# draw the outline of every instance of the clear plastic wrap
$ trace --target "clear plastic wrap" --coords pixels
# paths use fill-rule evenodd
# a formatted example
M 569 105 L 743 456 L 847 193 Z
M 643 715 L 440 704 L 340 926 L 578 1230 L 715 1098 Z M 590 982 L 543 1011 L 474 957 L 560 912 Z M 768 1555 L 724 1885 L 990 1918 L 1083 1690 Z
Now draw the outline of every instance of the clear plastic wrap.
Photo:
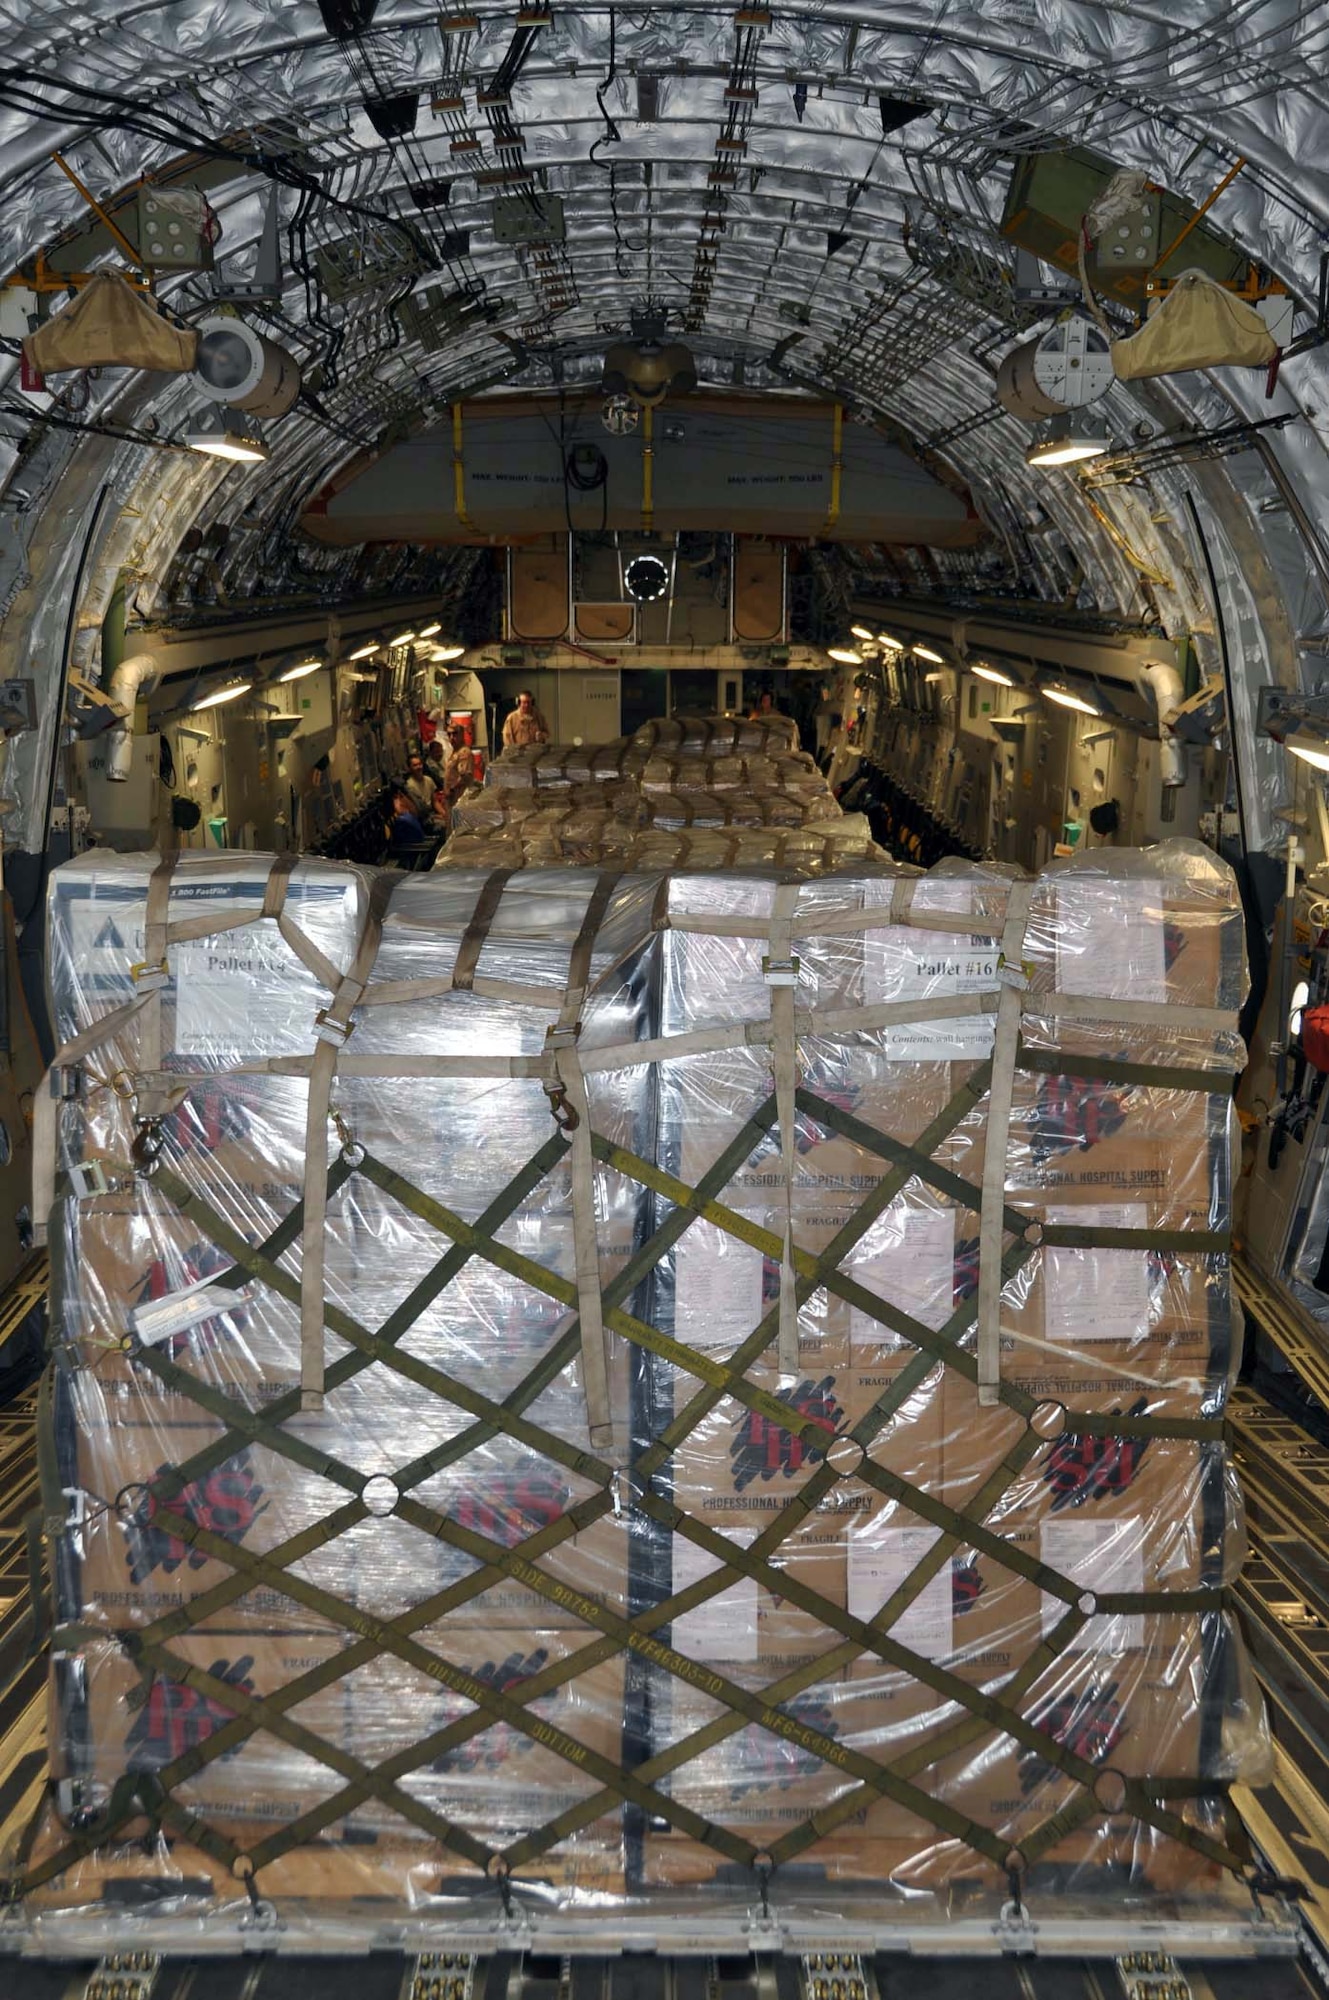
M 72 1507 L 56 1552 L 52 1733 L 58 1807 L 34 1845 L 35 1899 L 81 1901 L 153 1868 L 143 1830 L 165 1828 L 159 1863 L 220 1893 L 252 1868 L 265 1895 L 419 1902 L 455 1879 L 542 1881 L 567 1912 L 649 1908 L 681 1889 L 742 1906 L 757 1882 L 891 1896 L 1004 1897 L 1010 1884 L 1202 1897 L 1227 1861 L 1226 1788 L 1259 1779 L 1268 1750 L 1259 1702 L 1222 1597 L 1245 1545 L 1220 1419 L 1237 1360 L 1227 1268 L 1243 924 L 1232 876 L 1204 850 L 1177 842 L 1140 856 L 1101 850 L 1038 879 L 1018 942 L 1004 936 L 1015 878 L 987 868 L 847 871 L 795 884 L 767 874 L 522 872 L 501 887 L 460 870 L 394 879 L 372 971 L 338 1055 L 331 1109 L 341 1141 L 323 1225 L 324 1396 L 304 1398 L 300 1279 L 311 1067 L 328 992 L 263 908 L 267 859 L 182 860 L 170 885 L 168 925 L 223 907 L 254 919 L 214 938 L 169 936 L 164 978 L 137 1012 L 151 858 L 90 857 L 52 878 L 50 962 L 63 1041 L 115 1017 L 59 1108 L 50 1453 Z M 380 894 L 355 870 L 297 864 L 285 903 L 340 975 Z M 992 1147 L 1004 1219 L 996 1397 L 977 1391 L 983 1183 Z M 1003 944 L 1025 980 L 1007 1130 L 987 1116 Z M 60 1867 L 62 1842 L 99 1812 L 108 1828 L 89 1859 Z
M 825 781 L 811 756 L 803 752 L 772 749 L 762 753 L 707 754 L 703 756 L 652 752 L 641 769 L 640 782 L 644 791 L 674 793 L 685 788 L 722 793 L 740 788 L 760 792 L 786 791 L 825 794 Z
M 798 728 L 793 719 L 775 713 L 749 718 L 730 716 L 678 716 L 654 719 L 640 726 L 630 740 L 637 749 L 651 753 L 660 752 L 674 756 L 703 758 L 736 754 L 764 754 L 784 750 L 797 750 L 799 742 Z
M 552 744 L 532 745 L 506 750 L 486 766 L 485 785 L 490 788 L 532 790 L 630 778 L 639 774 L 647 756 L 628 738 L 619 738 L 595 745 Z

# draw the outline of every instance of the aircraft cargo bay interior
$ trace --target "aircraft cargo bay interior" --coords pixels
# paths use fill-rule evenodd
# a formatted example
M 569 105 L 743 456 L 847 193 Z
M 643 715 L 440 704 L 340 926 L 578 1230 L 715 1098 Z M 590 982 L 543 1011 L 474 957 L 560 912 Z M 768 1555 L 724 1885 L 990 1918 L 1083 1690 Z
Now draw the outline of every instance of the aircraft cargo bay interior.
M 0 1994 L 48 2000 L 961 2000 L 1230 2000 L 1329 1992 L 1329 5 L 1315 0 L 849 0 L 842 6 L 535 0 L 8 0 L 0 96 Z

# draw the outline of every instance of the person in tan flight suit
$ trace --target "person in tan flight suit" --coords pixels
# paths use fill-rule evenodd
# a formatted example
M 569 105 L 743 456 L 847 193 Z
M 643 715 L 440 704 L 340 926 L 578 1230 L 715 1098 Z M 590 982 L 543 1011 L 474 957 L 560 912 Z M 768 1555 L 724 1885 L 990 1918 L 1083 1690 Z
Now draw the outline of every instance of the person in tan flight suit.
M 516 706 L 503 723 L 502 742 L 504 750 L 525 748 L 530 745 L 547 743 L 550 739 L 550 731 L 529 690 L 523 690 L 518 693 Z

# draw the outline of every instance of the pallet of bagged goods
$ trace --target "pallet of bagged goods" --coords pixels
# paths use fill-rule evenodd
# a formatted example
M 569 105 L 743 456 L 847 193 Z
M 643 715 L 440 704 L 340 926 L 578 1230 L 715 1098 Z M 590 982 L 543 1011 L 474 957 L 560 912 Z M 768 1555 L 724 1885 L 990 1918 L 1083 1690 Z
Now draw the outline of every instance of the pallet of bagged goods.
M 1265 1727 L 1223 1591 L 1241 1557 L 1241 1515 L 1221 1431 L 1235 1355 L 1227 1268 L 1243 925 L 1231 872 L 1180 841 L 1138 855 L 1103 850 L 1027 882 L 991 869 L 700 872 L 555 870 L 406 877 L 253 856 L 84 857 L 52 878 L 50 959 L 60 1041 L 36 1131 L 52 1257 L 53 1366 L 42 1413 L 54 1591 L 51 1804 L 19 1859 L 20 1893 L 47 1907 L 187 1878 L 212 1895 L 414 1900 L 453 1885 L 540 1881 L 570 1915 L 700 1885 L 720 1899 L 850 1885 L 995 1899 L 1053 1881 L 1087 1891 L 1198 1894 L 1245 1859 L 1227 1795 L 1263 1773 Z

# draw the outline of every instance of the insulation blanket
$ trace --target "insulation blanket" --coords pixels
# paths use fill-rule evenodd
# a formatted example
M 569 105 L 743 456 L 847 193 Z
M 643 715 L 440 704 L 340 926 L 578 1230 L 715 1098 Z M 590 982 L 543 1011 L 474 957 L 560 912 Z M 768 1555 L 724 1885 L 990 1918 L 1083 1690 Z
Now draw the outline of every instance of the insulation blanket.
M 1266 1728 L 1224 1592 L 1243 1556 L 1241 1507 L 1221 1431 L 1237 1360 L 1228 1277 L 1237 1009 L 1246 990 L 1240 909 L 1232 875 L 1204 849 L 1178 841 L 1140 855 L 1099 849 L 1027 882 L 981 866 L 824 874 L 542 870 L 395 876 L 257 856 L 85 856 L 54 873 L 48 906 L 58 1055 L 37 1130 L 48 1177 L 53 1359 L 42 1418 L 58 1639 L 50 1683 L 55 1806 L 28 1856 L 30 1895 L 78 1902 L 145 1868 L 144 1830 L 161 1831 L 160 1863 L 304 1896 L 428 1895 L 447 1879 L 544 1879 L 569 1905 L 690 1888 L 747 1899 L 758 1877 L 892 1884 L 939 1895 L 1007 1893 L 1010 1879 L 1198 1893 L 1239 1862 L 1226 1791 L 1263 1775 Z

